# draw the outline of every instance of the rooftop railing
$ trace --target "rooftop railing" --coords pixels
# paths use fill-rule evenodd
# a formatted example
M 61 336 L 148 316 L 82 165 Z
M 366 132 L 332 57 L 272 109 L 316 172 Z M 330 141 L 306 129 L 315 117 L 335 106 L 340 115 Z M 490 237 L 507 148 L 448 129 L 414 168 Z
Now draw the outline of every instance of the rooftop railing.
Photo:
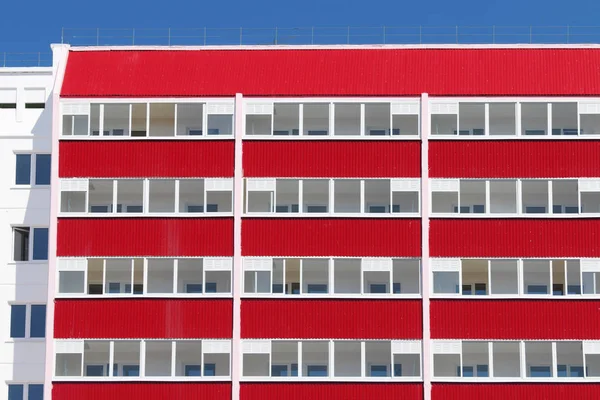
M 45 67 L 52 66 L 52 54 L 48 52 L 47 53 L 41 52 L 18 53 L 10 52 L 0 52 L 0 67 Z
M 200 46 L 221 45 L 330 45 L 391 44 L 583 44 L 600 43 L 600 26 L 411 26 L 353 27 L 248 28 L 165 28 L 161 29 L 137 28 L 110 29 L 98 28 L 62 28 L 62 42 L 77 46 L 140 45 L 160 45 L 169 46 L 192 45 Z

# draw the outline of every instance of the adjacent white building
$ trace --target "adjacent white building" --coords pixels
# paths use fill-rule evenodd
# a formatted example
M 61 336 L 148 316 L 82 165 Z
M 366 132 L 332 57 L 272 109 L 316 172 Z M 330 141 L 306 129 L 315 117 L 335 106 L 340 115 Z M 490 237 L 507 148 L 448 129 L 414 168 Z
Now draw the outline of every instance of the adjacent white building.
M 41 400 L 43 396 L 46 334 L 46 313 L 48 270 L 48 231 L 50 216 L 50 161 L 52 129 L 51 95 L 54 81 L 53 67 L 20 67 L 16 68 L 0 68 L 0 158 L 2 165 L 0 181 L 0 320 L 0 375 L 0 398 L 18 399 Z

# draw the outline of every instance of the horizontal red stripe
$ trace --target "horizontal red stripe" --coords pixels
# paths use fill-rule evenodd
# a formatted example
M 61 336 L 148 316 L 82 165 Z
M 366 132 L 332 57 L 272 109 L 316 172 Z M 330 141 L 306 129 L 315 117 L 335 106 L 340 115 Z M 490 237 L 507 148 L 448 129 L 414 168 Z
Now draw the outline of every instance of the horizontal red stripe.
M 76 338 L 80 339 L 113 338 L 232 338 L 232 300 L 224 299 L 104 299 L 97 298 L 80 300 L 55 299 L 54 338 Z
M 157 382 L 110 383 L 106 382 L 90 383 L 73 383 L 53 382 L 52 387 L 52 400 L 124 400 L 154 400 L 177 399 L 199 399 L 222 400 L 231 400 L 231 383 L 226 382 L 204 383 L 189 383 L 175 382 L 171 383 Z
M 174 51 L 170 50 L 70 51 L 61 93 L 61 97 L 148 97 L 233 96 L 238 92 L 248 96 L 419 96 L 422 92 L 432 95 L 497 96 L 600 95 L 600 77 L 595 67 L 600 63 L 600 49 L 516 48 L 504 49 L 386 49 L 367 47 L 362 49 L 330 49 L 204 50 Z
M 325 300 L 309 299 L 304 300 L 272 299 L 243 299 L 241 309 L 241 337 L 246 338 L 304 338 L 308 339 L 321 338 L 358 339 L 420 339 L 422 335 L 422 301 L 415 299 L 397 300 L 373 300 L 359 299 L 345 300 L 329 299 Z M 282 315 L 293 315 L 293 318 L 282 318 Z
M 244 176 L 249 177 L 343 177 L 385 178 L 402 177 L 420 177 L 420 142 L 413 141 L 293 141 L 245 141 L 243 148 L 243 158 Z
M 600 235 L 600 219 L 459 219 L 430 219 L 430 256 L 435 257 L 600 257 L 600 248 L 596 240 Z
M 318 218 L 243 218 L 242 223 L 242 252 L 244 256 L 343 256 L 418 257 L 421 253 L 421 234 L 420 219 Z
M 600 340 L 600 301 L 596 300 L 486 300 L 450 300 L 432 299 L 430 305 L 431 338 L 436 339 L 496 339 L 569 340 Z
M 429 141 L 429 177 L 434 178 L 541 178 L 600 177 L 600 164 L 597 159 L 600 152 L 600 141 L 580 140 L 516 140 L 504 141 L 484 140 L 470 141 L 456 140 L 440 141 Z
M 433 383 L 431 398 L 433 400 L 456 400 L 475 399 L 498 400 L 518 399 L 541 400 L 597 400 L 600 396 L 600 384 L 594 383 L 587 383 L 583 384 L 575 383 L 516 383 L 471 383 L 467 384 L 457 383 Z
M 84 140 L 78 141 L 64 140 L 59 143 L 59 177 L 64 178 L 78 177 L 83 178 L 108 178 L 131 177 L 149 178 L 162 177 L 233 177 L 234 163 L 234 140 L 197 140 L 193 141 L 167 140 L 134 140 L 108 141 Z
M 233 218 L 135 218 L 59 218 L 57 232 L 57 257 L 95 256 L 233 256 Z
M 240 383 L 240 400 L 359 400 L 423 400 L 423 388 L 421 383 L 321 383 L 312 382 L 308 383 Z

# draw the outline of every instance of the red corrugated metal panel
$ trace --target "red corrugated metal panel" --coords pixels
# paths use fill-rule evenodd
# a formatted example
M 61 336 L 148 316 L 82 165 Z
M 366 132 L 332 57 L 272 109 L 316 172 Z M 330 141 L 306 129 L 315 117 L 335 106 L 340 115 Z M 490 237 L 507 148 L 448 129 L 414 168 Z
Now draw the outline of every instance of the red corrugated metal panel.
M 423 400 L 423 388 L 421 383 L 328 383 L 305 382 L 301 383 L 240 383 L 240 400 L 359 400 Z
M 58 218 L 57 253 L 58 257 L 95 256 L 233 256 L 233 218 L 132 218 Z
M 304 299 L 300 300 L 276 299 L 243 299 L 241 309 L 241 338 L 308 338 L 371 339 L 422 339 L 422 304 L 420 299 L 391 300 L 339 299 Z M 281 315 L 293 315 L 293 318 L 282 318 Z
M 209 50 L 179 51 L 70 51 L 61 93 L 62 97 L 140 97 L 233 96 L 237 93 L 252 96 L 416 96 L 425 92 L 431 95 L 497 96 L 514 95 L 534 96 L 539 95 L 600 95 L 600 76 L 596 66 L 600 64 L 600 49 L 563 49 L 549 48 L 527 49 L 364 49 Z
M 232 300 L 228 299 L 109 299 L 94 298 L 96 299 L 57 299 L 55 303 L 54 338 L 211 338 L 232 338 Z
M 481 140 L 473 141 L 454 140 L 429 142 L 429 177 L 434 178 L 540 178 L 554 177 L 558 178 L 573 177 L 600 177 L 600 164 L 597 157 L 600 152 L 600 141 L 564 140 L 522 140 L 500 141 Z
M 430 253 L 432 257 L 588 257 L 600 257 L 600 248 L 597 241 L 600 236 L 600 219 L 455 219 L 430 219 Z
M 432 299 L 430 305 L 430 316 L 431 338 L 436 339 L 537 339 L 541 340 L 564 339 L 595 340 L 600 339 L 600 300 L 594 300 L 486 300 L 450 300 Z
M 249 177 L 362 177 L 368 178 L 420 177 L 420 141 L 324 141 L 245 141 L 243 148 L 243 158 L 244 176 Z
M 60 141 L 59 174 L 60 178 L 83 177 L 115 178 L 125 177 L 233 177 L 234 161 L 234 140 L 204 140 L 186 141 L 164 140 L 82 141 Z
M 225 382 L 203 383 L 193 382 L 174 382 L 170 383 L 158 382 L 132 382 L 115 383 L 99 382 L 75 383 L 53 382 L 52 387 L 52 400 L 151 400 L 186 399 L 231 400 L 231 383 Z
M 421 253 L 421 228 L 419 219 L 333 218 L 243 218 L 242 223 L 242 255 L 247 256 L 343 256 L 418 257 Z
M 432 388 L 432 400 L 456 400 L 475 399 L 498 400 L 596 400 L 600 399 L 600 384 L 594 383 L 588 383 L 584 384 L 576 383 L 474 383 L 467 384 L 453 383 L 433 383 Z

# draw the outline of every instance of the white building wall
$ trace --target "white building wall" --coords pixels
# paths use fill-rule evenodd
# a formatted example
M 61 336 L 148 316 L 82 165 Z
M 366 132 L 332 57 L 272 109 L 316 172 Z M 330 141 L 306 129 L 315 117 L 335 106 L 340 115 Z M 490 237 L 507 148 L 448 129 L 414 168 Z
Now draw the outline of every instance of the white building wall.
M 8 384 L 44 383 L 45 338 L 11 338 L 11 304 L 45 304 L 47 300 L 48 261 L 32 261 L 14 262 L 12 226 L 48 227 L 50 216 L 50 186 L 33 187 L 15 184 L 16 170 L 16 153 L 47 154 L 51 152 L 51 125 L 52 117 L 51 102 L 46 102 L 45 109 L 25 109 L 25 102 L 40 102 L 36 99 L 46 99 L 50 97 L 53 84 L 52 68 L 0 68 L 0 92 L 5 93 L 10 92 L 15 94 L 16 108 L 2 109 L 0 113 L 0 158 L 3 172 L 0 176 L 0 389 L 0 398 L 7 396 Z M 29 328 L 29 320 L 26 324 L 26 332 Z M 34 237 L 31 232 L 30 240 Z

